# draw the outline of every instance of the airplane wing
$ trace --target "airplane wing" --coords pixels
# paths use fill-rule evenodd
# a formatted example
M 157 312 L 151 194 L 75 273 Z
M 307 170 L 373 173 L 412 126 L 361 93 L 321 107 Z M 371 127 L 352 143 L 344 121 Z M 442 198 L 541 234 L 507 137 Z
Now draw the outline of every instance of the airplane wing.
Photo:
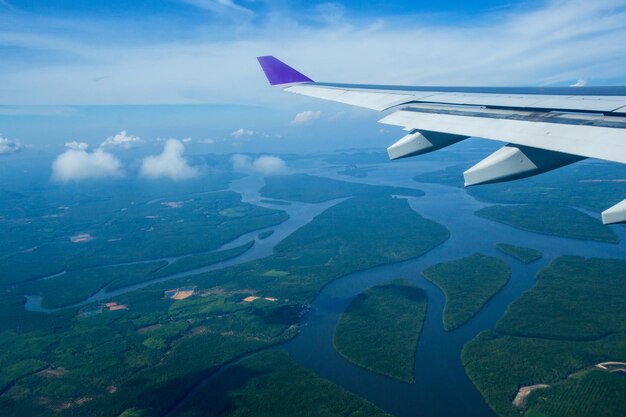
M 409 133 L 387 149 L 390 159 L 396 159 L 419 155 L 437 150 L 471 137 L 477 137 L 505 142 L 505 146 L 464 172 L 465 185 L 469 186 L 520 179 L 548 171 L 588 158 L 594 158 L 626 164 L 626 87 L 523 87 L 517 88 L 495 87 L 422 87 L 349 84 L 316 82 L 272 56 L 262 56 L 258 60 L 270 84 L 289 92 L 389 113 L 378 122 L 402 127 Z M 605 224 L 626 223 L 626 200 L 602 212 L 602 219 Z

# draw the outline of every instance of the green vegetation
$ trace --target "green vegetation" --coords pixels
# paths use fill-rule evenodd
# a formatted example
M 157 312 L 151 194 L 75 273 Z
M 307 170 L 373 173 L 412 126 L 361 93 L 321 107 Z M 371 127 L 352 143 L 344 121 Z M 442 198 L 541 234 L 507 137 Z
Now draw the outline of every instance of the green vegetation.
M 289 218 L 285 212 L 242 203 L 240 195 L 230 192 L 207 193 L 200 195 L 175 195 L 172 202 L 139 192 L 137 196 L 126 196 L 127 201 L 116 195 L 108 197 L 91 197 L 71 203 L 52 202 L 49 207 L 28 210 L 29 215 L 26 219 L 17 211 L 0 220 L 0 232 L 3 236 L 0 246 L 0 252 L 7 255 L 2 257 L 3 273 L 0 277 L 0 284 L 6 285 L 24 282 L 65 271 L 74 271 L 101 266 L 180 256 L 214 250 L 243 234 L 277 225 Z M 85 233 L 86 239 L 76 242 L 70 240 Z
M 626 177 L 626 166 L 618 164 L 606 163 L 579 163 L 537 176 L 511 182 L 499 183 L 469 188 L 468 193 L 482 201 L 503 204 L 518 204 L 522 202 L 531 204 L 554 205 L 563 205 L 582 208 L 593 211 L 599 212 L 615 204 L 623 199 L 623 181 Z M 463 171 L 470 167 L 466 164 L 449 167 L 441 171 L 419 175 L 414 179 L 419 182 L 431 182 L 463 187 Z
M 505 417 L 519 417 L 519 409 L 513 405 L 512 401 L 520 387 L 543 383 L 550 385 L 566 381 L 571 374 L 590 367 L 597 363 L 614 358 L 622 358 L 626 349 L 626 337 L 624 333 L 612 335 L 602 339 L 587 342 L 526 338 L 510 336 L 498 337 L 494 332 L 484 332 L 465 346 L 462 353 L 462 360 L 467 374 L 479 390 L 491 408 L 499 415 Z M 607 415 L 623 415 L 623 407 L 612 410 L 605 409 Z M 542 397 L 545 391 L 541 390 L 536 393 Z M 557 414 L 552 417 L 570 416 Z
M 158 277 L 168 276 L 208 266 L 234 258 L 241 255 L 251 249 L 254 244 L 254 240 L 243 245 L 221 251 L 204 253 L 191 255 L 180 258 L 170 265 L 159 270 L 155 275 Z M 118 287 L 114 284 L 108 288 L 115 288 Z
M 29 295 L 38 295 L 43 297 L 42 306 L 46 308 L 59 308 L 81 302 L 102 289 L 113 290 L 155 279 L 203 267 L 238 256 L 250 249 L 254 245 L 254 240 L 244 245 L 223 251 L 191 255 L 183 257 L 168 265 L 166 261 L 162 261 L 107 267 L 92 268 L 78 271 L 70 271 L 55 278 L 30 282 L 20 286 L 20 292 Z
M 486 207 L 476 212 L 479 216 L 524 230 L 551 235 L 569 238 L 584 239 L 612 243 L 619 243 L 619 238 L 609 227 L 604 225 L 598 220 L 573 208 L 555 205 L 530 204 L 518 206 L 492 206 Z
M 618 416 L 624 414 L 624 403 L 609 399 L 622 385 L 613 378 L 577 373 L 605 361 L 623 361 L 626 350 L 626 315 L 623 301 L 626 296 L 625 260 L 587 259 L 572 257 L 560 257 L 539 273 L 534 287 L 511 305 L 496 327 L 501 336 L 493 332 L 483 332 L 463 348 L 462 358 L 466 371 L 491 407 L 501 416 L 519 416 L 519 410 L 510 403 L 520 387 L 543 383 L 554 387 L 531 394 L 527 403 L 534 410 L 527 415 L 567 416 L 586 415 Z M 596 414 L 592 410 L 599 409 L 599 398 L 607 399 L 602 404 L 602 414 Z M 589 396 L 577 395 L 589 389 Z
M 302 174 L 296 175 L 266 177 L 266 185 L 260 190 L 263 196 L 284 200 L 297 201 L 311 203 L 317 203 L 325 201 L 353 196 L 378 194 L 383 195 L 393 194 L 407 196 L 424 196 L 423 191 L 410 188 L 389 187 L 383 186 L 372 186 L 364 184 L 347 182 Z
M 263 416 L 288 417 L 302 415 L 313 417 L 350 416 L 358 417 L 373 416 L 389 416 L 370 403 L 334 384 L 297 365 L 285 352 L 268 352 L 254 355 L 230 366 L 193 397 L 188 404 L 175 414 L 176 417 L 240 416 L 245 417 Z
M 18 285 L 0 293 L 7 303 L 0 306 L 3 319 L 0 339 L 0 369 L 7 370 L 7 365 L 26 361 L 23 368 L 9 375 L 2 383 L 8 388 L 0 397 L 0 410 L 7 415 L 32 415 L 117 416 L 125 412 L 143 412 L 147 417 L 163 415 L 201 380 L 225 363 L 241 356 L 288 340 L 296 335 L 301 313 L 325 284 L 346 274 L 386 263 L 401 261 L 421 255 L 449 237 L 444 227 L 421 217 L 410 208 L 407 201 L 373 192 L 370 196 L 360 196 L 343 202 L 324 212 L 276 246 L 275 253 L 267 258 L 219 270 L 160 283 L 116 297 L 113 301 L 127 305 L 130 309 L 84 316 L 72 309 L 49 314 L 27 313 L 21 307 L 23 286 L 40 284 L 44 281 Z M 195 286 L 196 294 L 184 300 L 174 300 L 164 297 L 164 291 L 185 286 Z M 228 228 L 230 236 L 239 236 L 249 228 L 251 223 L 231 223 L 230 217 L 220 216 L 222 228 Z M 32 373 L 41 366 L 64 371 L 47 375 Z M 276 300 L 259 299 L 249 303 L 242 300 L 252 294 Z M 298 390 L 304 404 L 308 393 Z M 139 280 L 139 275 L 131 275 L 124 279 Z M 371 235 L 377 236 L 376 245 L 371 244 Z M 137 264 L 137 268 L 147 268 L 149 264 Z M 175 263 L 167 268 L 183 268 Z M 259 398 L 261 404 L 271 399 Z M 215 246 L 214 240 L 205 244 Z
M 603 417 L 622 417 L 626 411 L 626 379 L 623 375 L 597 370 L 574 375 L 563 382 L 546 389 L 531 394 L 527 400 L 528 411 L 524 415 L 528 417 L 537 417 L 544 416 L 555 417 L 559 416 L 576 417 L 586 417 L 590 416 Z
M 360 178 L 364 178 L 368 176 L 369 172 L 373 170 L 375 168 L 369 167 L 359 167 L 355 165 L 350 165 L 352 166 L 348 166 L 343 170 L 338 172 L 339 175 L 352 176 L 350 177 Z
M 524 263 L 530 263 L 535 261 L 539 259 L 543 256 L 541 252 L 534 249 L 502 243 L 497 243 L 496 248 L 500 251 L 511 256 Z
M 272 230 L 268 230 L 270 231 L 266 231 L 259 233 L 258 238 L 261 240 L 267 239 L 268 238 L 274 234 L 274 231 Z
M 626 260 L 588 259 L 576 257 L 559 257 L 538 274 L 535 286 L 509 307 L 506 313 L 498 323 L 497 330 L 503 333 L 521 336 L 577 340 L 594 339 L 626 330 L 626 310 L 623 303 L 626 298 Z
M 407 281 L 396 281 L 373 287 L 359 294 L 342 315 L 334 332 L 333 343 L 337 351 L 348 360 L 365 368 L 409 383 L 413 381 L 414 358 L 418 340 L 426 314 L 427 299 L 423 290 L 412 285 Z
M 507 264 L 499 259 L 481 254 L 474 254 L 468 257 L 432 266 L 423 271 L 423 275 L 438 286 L 445 293 L 446 301 L 443 316 L 444 328 L 449 331 L 458 328 L 468 321 L 496 294 L 506 285 L 510 276 L 510 270 Z

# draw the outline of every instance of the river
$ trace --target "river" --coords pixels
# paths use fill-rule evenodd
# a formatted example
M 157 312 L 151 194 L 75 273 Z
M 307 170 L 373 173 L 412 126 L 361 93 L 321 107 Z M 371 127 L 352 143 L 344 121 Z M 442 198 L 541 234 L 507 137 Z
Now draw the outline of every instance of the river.
M 622 258 L 626 257 L 626 227 L 612 226 L 622 241 L 619 245 L 546 236 L 520 230 L 475 216 L 473 212 L 489 204 L 477 201 L 462 189 L 436 184 L 417 183 L 412 179 L 417 173 L 443 169 L 444 163 L 418 162 L 386 164 L 377 167 L 365 178 L 357 179 L 336 174 L 343 168 L 307 164 L 298 171 L 348 181 L 353 181 L 376 185 L 404 186 L 423 189 L 427 196 L 408 199 L 410 206 L 423 216 L 446 226 L 451 234 L 450 239 L 420 258 L 350 274 L 334 281 L 322 289 L 301 321 L 301 331 L 295 338 L 283 345 L 271 348 L 285 350 L 300 364 L 321 376 L 368 400 L 396 416 L 451 417 L 494 416 L 463 370 L 460 358 L 462 346 L 482 331 L 493 328 L 510 303 L 533 285 L 536 272 L 560 255 L 575 255 L 589 257 Z M 332 333 L 339 317 L 355 296 L 370 286 L 398 278 L 408 279 L 425 290 L 428 298 L 427 316 L 415 355 L 415 383 L 408 384 L 368 371 L 345 360 L 332 347 Z M 477 251 L 503 259 L 510 265 L 512 272 L 510 282 L 468 323 L 449 333 L 443 329 L 441 317 L 445 301 L 440 290 L 421 276 L 421 271 L 431 265 L 469 255 Z M 295 203 L 289 206 L 272 206 L 262 202 L 258 191 L 263 184 L 263 178 L 251 176 L 232 183 L 231 190 L 240 193 L 245 202 L 286 210 L 291 218 L 286 222 L 272 229 L 276 232 L 266 240 L 257 240 L 258 231 L 247 234 L 222 247 L 233 247 L 253 239 L 257 241 L 252 249 L 239 257 L 204 268 L 109 292 L 104 290 L 74 307 L 139 289 L 154 283 L 226 267 L 269 255 L 277 243 L 340 200 L 319 204 Z M 524 264 L 497 251 L 494 244 L 501 242 L 530 247 L 543 252 L 544 258 L 531 264 Z M 40 299 L 29 297 L 25 308 L 34 311 L 49 311 L 42 308 Z M 197 388 L 176 407 L 183 405 L 198 390 Z M 199 384 L 199 388 L 211 382 L 212 375 Z

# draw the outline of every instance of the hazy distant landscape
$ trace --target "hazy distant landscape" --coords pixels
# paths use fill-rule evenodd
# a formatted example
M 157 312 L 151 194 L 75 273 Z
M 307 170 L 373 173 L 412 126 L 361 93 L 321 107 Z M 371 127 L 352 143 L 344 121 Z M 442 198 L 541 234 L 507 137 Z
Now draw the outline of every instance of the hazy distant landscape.
M 44 182 L 24 187 L 19 177 L 4 181 L 0 191 L 1 273 L 0 280 L 0 410 L 3 415 L 140 416 L 192 416 L 311 415 L 440 415 L 403 394 L 393 407 L 364 385 L 356 387 L 343 383 L 347 370 L 378 378 L 389 394 L 431 386 L 433 402 L 448 398 L 447 415 L 484 415 L 484 401 L 498 416 L 622 416 L 626 410 L 625 376 L 596 367 L 600 362 L 626 362 L 624 226 L 602 226 L 596 212 L 619 194 L 620 182 L 604 182 L 602 195 L 589 188 L 586 181 L 597 177 L 626 178 L 624 168 L 606 164 L 582 164 L 529 180 L 465 190 L 458 188 L 462 151 L 433 160 L 388 163 L 382 154 L 364 151 L 290 157 L 288 172 L 268 177 L 232 171 L 227 156 L 206 156 L 220 169 L 184 183 L 166 182 L 157 187 L 135 180 L 123 186 L 93 182 L 64 186 Z M 441 340 L 441 374 L 425 375 L 419 346 L 428 346 L 434 331 Z M 301 355 L 323 355 L 322 343 L 330 345 L 345 370 L 335 369 L 336 375 L 300 359 Z M 328 338 L 302 348 L 297 341 L 319 325 L 313 317 L 326 312 L 332 316 Z M 426 378 L 462 384 L 478 394 L 457 404 L 455 391 L 444 392 Z M 350 298 L 317 304 L 333 286 L 362 282 L 363 288 L 350 287 Z M 520 388 L 537 386 L 519 401 Z M 457 363 L 460 371 L 444 371 L 448 363 Z M 449 215 L 456 208 L 464 215 Z

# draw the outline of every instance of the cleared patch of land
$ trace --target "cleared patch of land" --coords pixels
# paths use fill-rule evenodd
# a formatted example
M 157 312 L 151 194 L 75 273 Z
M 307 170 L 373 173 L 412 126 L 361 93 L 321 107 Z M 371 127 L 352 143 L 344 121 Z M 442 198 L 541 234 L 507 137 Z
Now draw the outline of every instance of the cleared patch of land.
M 477 211 L 476 215 L 514 227 L 524 230 L 567 238 L 583 239 L 611 243 L 619 243 L 619 238 L 608 226 L 604 225 L 598 220 L 573 208 L 554 205 L 531 204 L 515 206 L 489 206 Z
M 530 248 L 518 246 L 503 243 L 499 243 L 495 245 L 497 249 L 502 252 L 513 257 L 518 260 L 525 263 L 530 263 L 540 259 L 543 255 L 540 251 Z
M 422 272 L 424 276 L 435 284 L 444 292 L 446 299 L 443 316 L 444 328 L 449 331 L 460 327 L 472 318 L 486 304 L 488 300 L 500 291 L 508 282 L 510 275 L 510 269 L 504 261 L 482 254 L 477 253 L 465 258 L 431 266 Z
M 414 356 L 426 313 L 427 301 L 424 291 L 406 281 L 396 281 L 373 287 L 359 294 L 341 316 L 337 324 L 333 338 L 334 347 L 346 359 L 369 370 L 407 382 L 413 382 Z
M 498 332 L 483 332 L 463 348 L 462 359 L 466 372 L 491 407 L 501 416 L 519 416 L 520 409 L 511 403 L 520 387 L 546 383 L 551 386 L 529 395 L 525 405 L 528 409 L 527 416 L 623 416 L 625 410 L 623 376 L 604 371 L 586 372 L 601 362 L 622 360 L 626 351 L 626 313 L 623 308 L 626 297 L 626 260 L 588 259 L 573 257 L 560 257 L 539 273 L 535 286 L 510 306 L 497 325 Z
M 271 416 L 276 417 L 308 416 L 313 417 L 362 416 L 383 417 L 389 415 L 365 400 L 322 378 L 295 363 L 285 352 L 268 352 L 254 355 L 231 366 L 197 394 L 188 405 L 176 413 L 176 417 L 204 417 L 229 415 L 235 417 Z
M 340 198 L 354 196 L 378 194 L 386 195 L 423 196 L 424 192 L 418 189 L 382 186 L 373 186 L 364 184 L 340 181 L 327 178 L 313 176 L 302 174 L 297 175 L 277 176 L 272 176 L 265 179 L 266 184 L 261 190 L 261 194 L 266 197 L 283 200 L 317 203 Z

